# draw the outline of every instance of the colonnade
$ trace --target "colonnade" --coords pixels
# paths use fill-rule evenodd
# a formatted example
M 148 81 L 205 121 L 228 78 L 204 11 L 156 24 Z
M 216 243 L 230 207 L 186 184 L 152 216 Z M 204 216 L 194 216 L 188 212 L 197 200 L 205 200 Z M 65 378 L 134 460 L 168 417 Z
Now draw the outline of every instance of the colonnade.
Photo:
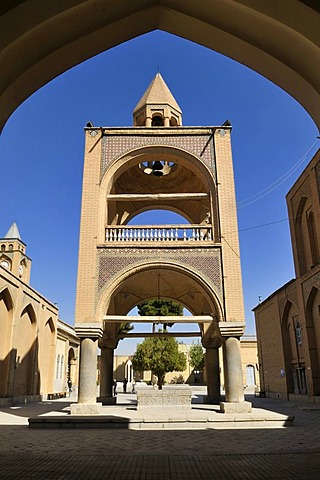
M 116 339 L 105 339 L 102 334 L 102 329 L 95 327 L 90 333 L 86 327 L 75 328 L 81 339 L 80 350 L 80 371 L 78 404 L 71 404 L 71 415 L 83 415 L 98 414 L 102 412 L 102 405 L 115 404 L 115 399 L 112 394 L 114 351 L 118 343 Z M 221 413 L 246 413 L 251 411 L 251 403 L 245 401 L 244 397 L 240 341 L 240 337 L 228 335 L 225 327 L 223 334 L 218 338 L 202 340 L 205 348 L 205 360 L 207 376 L 207 392 L 206 403 L 216 404 L 220 403 Z M 224 373 L 225 385 L 225 401 L 221 402 L 220 389 L 220 373 L 219 350 L 222 346 L 223 352 Z M 100 379 L 100 396 L 97 400 L 97 387 L 96 377 L 97 367 L 97 349 L 99 345 L 101 352 Z M 225 326 L 229 322 L 223 322 Z

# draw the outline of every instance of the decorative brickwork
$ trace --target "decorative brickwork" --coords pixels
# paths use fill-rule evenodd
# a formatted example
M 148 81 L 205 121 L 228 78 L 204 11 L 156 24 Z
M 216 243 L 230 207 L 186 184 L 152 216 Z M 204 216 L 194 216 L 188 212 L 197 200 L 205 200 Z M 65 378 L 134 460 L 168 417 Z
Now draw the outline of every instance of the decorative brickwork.
M 167 146 L 179 148 L 197 156 L 211 171 L 215 171 L 214 166 L 214 160 L 212 136 L 208 134 L 194 135 L 182 134 L 176 135 L 172 134 L 162 135 L 153 134 L 146 135 L 137 133 L 136 135 L 115 135 L 109 134 L 104 136 L 102 140 L 101 175 L 102 177 L 107 167 L 117 159 L 134 149 L 146 146 Z
M 292 203 L 293 212 L 293 216 L 296 216 L 300 203 L 301 199 L 305 197 L 306 198 L 310 198 L 312 195 L 311 185 L 310 181 L 310 177 L 308 176 L 301 186 L 300 188 L 293 197 L 291 201 Z
M 313 287 L 315 287 L 320 290 L 320 273 L 316 273 L 316 274 L 310 277 L 304 282 L 302 284 L 303 295 L 304 301 L 304 305 L 306 306 L 311 291 Z
M 100 290 L 118 276 L 127 271 L 129 267 L 140 266 L 151 261 L 158 261 L 168 262 L 172 261 L 177 265 L 189 267 L 202 278 L 206 279 L 211 285 L 213 285 L 222 298 L 222 283 L 220 248 L 185 248 L 181 249 L 165 248 L 158 249 L 156 248 L 132 248 L 100 248 L 98 252 L 99 262 L 99 271 L 98 290 Z

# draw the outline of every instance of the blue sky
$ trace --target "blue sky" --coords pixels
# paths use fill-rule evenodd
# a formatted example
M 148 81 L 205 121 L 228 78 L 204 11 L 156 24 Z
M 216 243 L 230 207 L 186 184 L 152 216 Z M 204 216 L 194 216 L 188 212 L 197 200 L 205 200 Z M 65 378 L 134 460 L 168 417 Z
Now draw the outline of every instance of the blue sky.
M 301 160 L 301 164 L 282 184 L 263 197 L 239 208 L 238 212 L 247 333 L 254 333 L 253 308 L 258 302 L 258 296 L 265 298 L 294 276 L 288 221 L 283 221 L 264 227 L 258 226 L 287 219 L 285 195 L 320 145 L 314 146 L 305 158 L 306 153 L 316 142 L 317 128 L 305 110 L 290 96 L 263 77 L 226 57 L 193 43 L 160 31 L 156 31 L 130 41 L 91 59 L 60 76 L 38 91 L 21 105 L 8 121 L 0 138 L 1 186 L 0 236 L 4 236 L 13 221 L 17 222 L 22 238 L 27 244 L 27 253 L 33 260 L 31 285 L 52 301 L 59 304 L 61 319 L 73 325 L 75 295 L 84 141 L 83 127 L 90 119 L 95 125 L 112 126 L 132 126 L 132 110 L 159 69 L 182 110 L 184 125 L 219 125 L 229 118 L 233 126 L 232 139 L 237 201 L 240 205 L 250 197 L 262 191 L 284 176 Z

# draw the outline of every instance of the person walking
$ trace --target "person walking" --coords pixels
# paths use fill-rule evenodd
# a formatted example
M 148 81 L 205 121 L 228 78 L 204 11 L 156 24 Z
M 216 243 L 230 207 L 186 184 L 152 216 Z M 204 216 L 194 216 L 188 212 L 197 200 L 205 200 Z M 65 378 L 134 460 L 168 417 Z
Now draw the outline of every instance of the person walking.
M 113 384 L 113 396 L 117 396 L 117 381 L 118 380 L 114 379 Z
M 126 393 L 127 389 L 127 385 L 128 381 L 127 378 L 124 378 L 123 383 L 123 392 Z
M 136 382 L 134 378 L 132 381 L 132 392 L 130 393 L 134 394 L 138 393 L 136 391 Z

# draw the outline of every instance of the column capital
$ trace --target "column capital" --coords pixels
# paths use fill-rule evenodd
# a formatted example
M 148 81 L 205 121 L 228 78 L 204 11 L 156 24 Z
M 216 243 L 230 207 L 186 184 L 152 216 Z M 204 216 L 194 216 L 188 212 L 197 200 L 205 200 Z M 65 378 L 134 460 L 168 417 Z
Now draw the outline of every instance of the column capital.
M 217 349 L 221 347 L 222 343 L 220 339 L 216 338 L 217 339 L 210 338 L 208 339 L 202 340 L 202 344 L 204 348 L 209 349 Z
M 118 345 L 119 341 L 119 339 L 113 338 L 108 338 L 102 337 L 101 339 L 100 337 L 98 344 L 101 349 L 105 348 L 116 349 Z
M 102 325 L 98 323 L 82 323 L 74 325 L 75 331 L 78 337 L 83 338 L 89 338 L 98 339 L 102 337 L 103 331 Z
M 219 322 L 219 327 L 220 333 L 222 337 L 241 337 L 244 333 L 245 327 L 245 323 L 243 322 Z

